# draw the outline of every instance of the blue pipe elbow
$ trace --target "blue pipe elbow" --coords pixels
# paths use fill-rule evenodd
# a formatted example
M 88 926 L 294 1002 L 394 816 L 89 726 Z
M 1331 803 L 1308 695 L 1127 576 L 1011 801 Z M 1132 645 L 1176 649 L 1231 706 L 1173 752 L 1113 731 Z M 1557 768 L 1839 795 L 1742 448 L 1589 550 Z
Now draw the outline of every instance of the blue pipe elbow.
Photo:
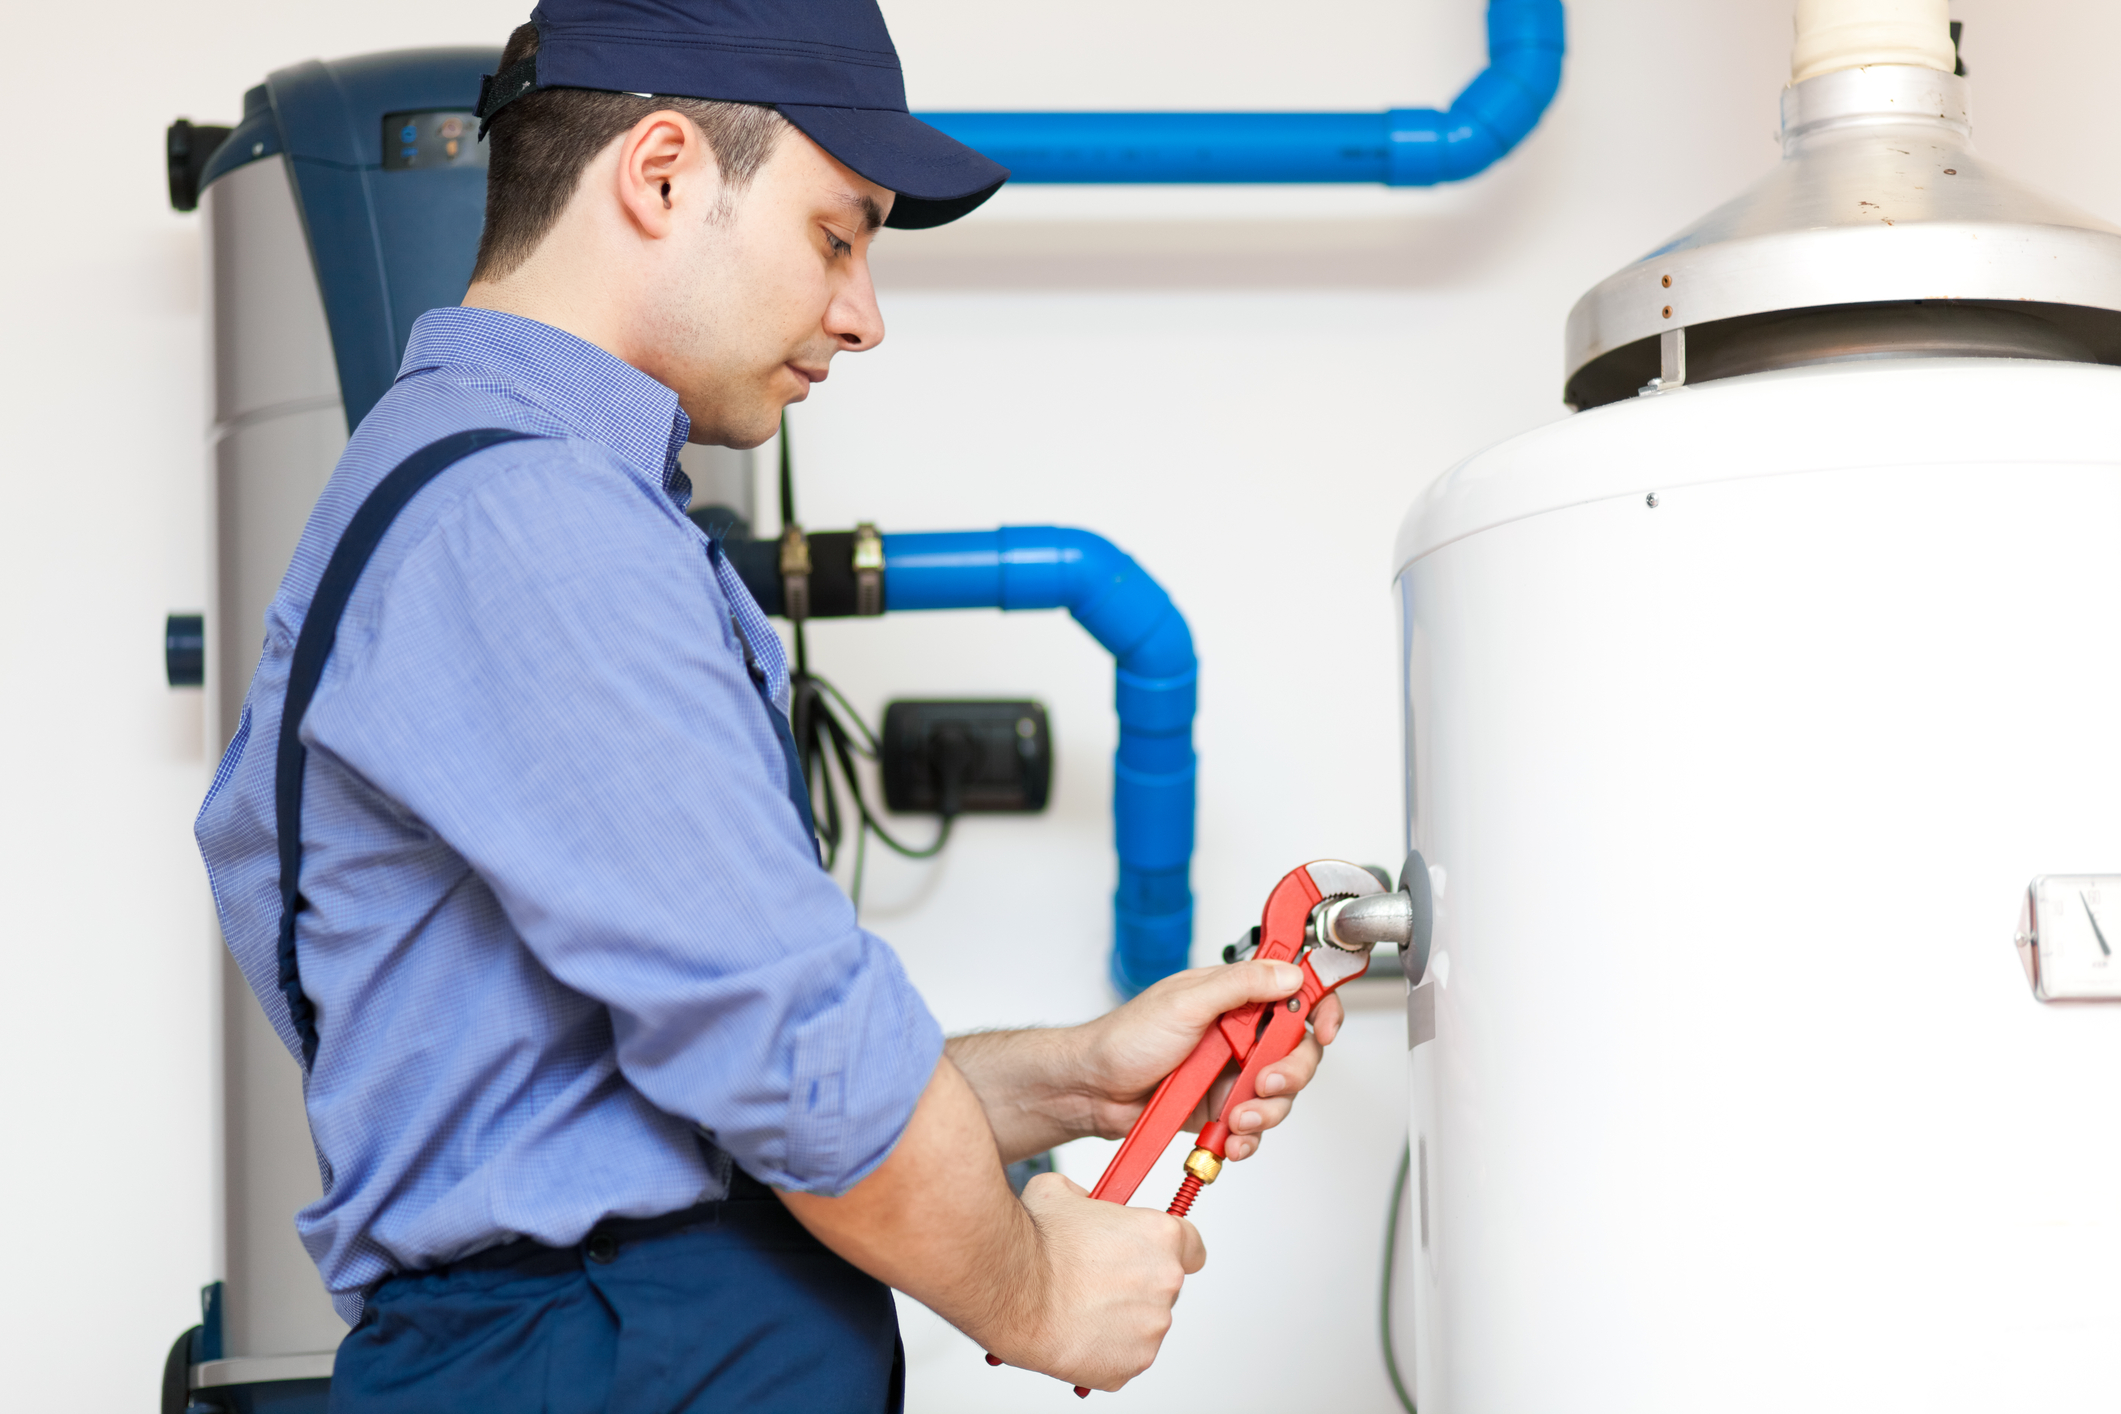
M 1201 183 L 1381 183 L 1393 186 L 1420 186 L 1465 179 L 1483 171 L 1515 147 L 1535 126 L 1558 90 L 1566 48 L 1562 0 L 1491 0 L 1487 13 L 1490 64 L 1445 111 L 1403 108 L 1381 113 L 1053 113 L 965 112 L 923 113 L 923 120 L 1012 170 L 1012 181 L 1054 184 Z
M 1191 732 L 1197 705 L 1197 661 L 1186 621 L 1162 588 L 1129 557 L 1102 537 L 1081 530 L 1034 526 L 982 532 L 884 535 L 886 611 L 991 607 L 1012 610 L 1065 608 L 1115 659 L 1115 698 L 1120 730 L 1114 769 L 1113 812 L 1119 875 L 1114 901 L 1113 981 L 1128 996 L 1188 964 L 1194 911 L 1189 878 L 1194 839 L 1196 764 Z

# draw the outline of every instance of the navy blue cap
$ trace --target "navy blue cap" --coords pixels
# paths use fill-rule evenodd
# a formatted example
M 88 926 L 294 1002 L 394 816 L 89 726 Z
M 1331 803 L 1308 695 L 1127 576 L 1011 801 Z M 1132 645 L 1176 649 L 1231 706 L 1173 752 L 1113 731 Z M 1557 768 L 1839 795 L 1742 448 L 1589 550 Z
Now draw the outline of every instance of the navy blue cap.
M 886 225 L 914 230 L 944 224 L 976 208 L 1008 179 L 1007 169 L 913 117 L 907 109 L 899 60 L 876 0 L 542 0 L 530 17 L 540 36 L 537 54 L 487 82 L 479 99 L 482 124 L 512 100 L 540 88 L 576 88 L 769 105 L 844 165 L 897 195 Z

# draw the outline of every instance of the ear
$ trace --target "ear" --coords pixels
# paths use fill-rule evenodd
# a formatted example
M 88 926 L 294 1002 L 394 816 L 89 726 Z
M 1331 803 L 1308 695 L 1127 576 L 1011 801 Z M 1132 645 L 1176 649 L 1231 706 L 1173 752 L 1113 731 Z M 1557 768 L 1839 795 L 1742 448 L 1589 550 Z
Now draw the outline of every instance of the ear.
M 620 203 L 644 238 L 663 239 L 677 229 L 681 218 L 695 225 L 703 222 L 719 197 L 719 169 L 697 124 L 679 112 L 664 110 L 646 116 L 620 137 L 616 178 Z

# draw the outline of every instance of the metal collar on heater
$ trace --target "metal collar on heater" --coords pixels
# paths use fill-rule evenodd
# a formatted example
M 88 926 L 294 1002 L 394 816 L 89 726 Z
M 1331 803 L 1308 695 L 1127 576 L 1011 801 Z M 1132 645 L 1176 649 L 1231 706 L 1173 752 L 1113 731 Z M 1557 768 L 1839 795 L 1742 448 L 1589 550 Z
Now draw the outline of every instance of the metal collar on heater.
M 1750 189 L 1585 294 L 1568 318 L 1565 400 L 1582 409 L 1633 396 L 1653 379 L 1691 381 L 1848 357 L 1974 355 L 2121 362 L 2121 230 L 2000 176 L 1973 152 L 1967 81 L 1922 67 L 1878 65 L 1823 74 L 1783 91 L 1784 160 Z M 1866 309 L 1851 327 L 1846 312 Z

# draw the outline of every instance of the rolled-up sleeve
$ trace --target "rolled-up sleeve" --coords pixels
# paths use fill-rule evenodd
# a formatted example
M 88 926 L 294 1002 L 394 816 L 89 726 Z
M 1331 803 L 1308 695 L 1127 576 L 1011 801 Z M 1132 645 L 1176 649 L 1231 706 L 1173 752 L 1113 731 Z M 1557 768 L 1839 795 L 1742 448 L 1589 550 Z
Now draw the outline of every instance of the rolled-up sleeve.
M 894 1146 L 941 1054 L 942 1034 L 889 945 L 859 927 L 850 902 L 820 866 L 786 789 L 784 759 L 766 707 L 750 683 L 703 540 L 632 478 L 568 443 L 523 443 L 484 454 L 516 463 L 459 498 L 395 564 L 365 619 L 350 613 L 303 732 L 312 749 L 329 753 L 446 841 L 494 892 L 521 942 L 560 983 L 607 1006 L 620 1073 L 656 1108 L 696 1124 L 757 1179 L 788 1188 L 840 1194 L 874 1169 Z

